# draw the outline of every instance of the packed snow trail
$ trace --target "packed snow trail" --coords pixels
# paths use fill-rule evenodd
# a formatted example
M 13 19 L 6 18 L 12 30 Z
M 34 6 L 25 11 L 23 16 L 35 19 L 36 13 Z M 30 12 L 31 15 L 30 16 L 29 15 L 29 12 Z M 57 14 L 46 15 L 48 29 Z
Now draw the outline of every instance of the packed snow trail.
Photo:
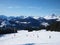
M 29 44 L 38 45 L 42 44 L 40 45 L 60 45 L 60 32 L 52 32 L 43 30 L 41 31 L 36 31 L 30 32 L 22 30 L 23 31 L 18 31 L 18 33 L 9 34 L 3 35 L 5 36 L 0 37 L 0 45 L 21 45 L 25 44 L 28 45 Z

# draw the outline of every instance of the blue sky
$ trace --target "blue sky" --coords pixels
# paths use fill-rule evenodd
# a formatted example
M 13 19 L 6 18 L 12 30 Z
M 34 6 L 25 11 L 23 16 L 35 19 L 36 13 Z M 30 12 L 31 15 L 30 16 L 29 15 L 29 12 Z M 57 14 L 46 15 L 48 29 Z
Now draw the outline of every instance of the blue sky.
M 60 15 L 60 0 L 0 0 L 0 15 L 13 16 L 21 16 L 19 15 L 28 16 L 41 16 L 50 15 L 54 13 L 57 15 Z

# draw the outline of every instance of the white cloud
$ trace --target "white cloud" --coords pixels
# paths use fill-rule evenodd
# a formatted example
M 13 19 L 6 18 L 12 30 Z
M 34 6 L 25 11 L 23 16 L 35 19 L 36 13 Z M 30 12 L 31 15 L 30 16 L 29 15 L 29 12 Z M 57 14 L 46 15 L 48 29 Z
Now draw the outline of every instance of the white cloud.
M 21 8 L 23 7 L 14 6 L 10 6 L 7 8 Z
M 10 8 L 14 8 L 11 6 L 7 7 Z
M 41 7 L 28 7 L 26 8 L 37 9 L 41 9 Z
M 15 9 L 22 8 L 33 9 L 41 9 L 41 7 L 35 7 L 31 6 L 29 7 L 25 7 L 13 6 L 9 6 L 8 8 L 12 9 L 13 8 L 17 8 Z

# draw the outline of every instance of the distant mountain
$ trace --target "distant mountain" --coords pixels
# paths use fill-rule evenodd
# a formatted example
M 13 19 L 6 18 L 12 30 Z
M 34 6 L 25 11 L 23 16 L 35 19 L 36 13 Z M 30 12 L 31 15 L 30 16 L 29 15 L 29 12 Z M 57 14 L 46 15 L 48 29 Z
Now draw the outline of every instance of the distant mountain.
M 23 29 L 27 30 L 30 29 L 28 30 L 33 29 L 33 30 L 37 29 L 35 30 L 39 29 L 37 30 L 44 29 L 48 26 L 52 25 L 53 23 L 60 22 L 60 16 L 57 16 L 53 14 L 53 15 L 42 17 L 38 17 L 34 16 L 36 17 L 32 16 L 22 16 L 16 17 L 12 16 L 8 17 L 3 15 L 0 15 L 0 27 L 3 28 L 5 27 L 5 30 L 8 26 L 9 27 L 15 28 L 14 27 L 18 30 L 25 30 Z

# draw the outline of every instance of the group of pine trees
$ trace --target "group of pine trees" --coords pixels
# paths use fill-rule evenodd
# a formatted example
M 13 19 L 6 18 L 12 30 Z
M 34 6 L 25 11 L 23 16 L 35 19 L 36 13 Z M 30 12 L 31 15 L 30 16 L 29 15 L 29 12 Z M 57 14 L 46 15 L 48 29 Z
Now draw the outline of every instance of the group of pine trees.
M 17 33 L 17 29 L 14 27 L 15 28 L 11 27 L 5 28 L 4 27 L 0 27 L 0 34 L 4 34 L 11 33 Z
M 46 30 L 49 31 L 49 30 L 52 31 L 56 31 L 60 32 L 60 21 L 57 21 L 53 23 L 46 27 Z

